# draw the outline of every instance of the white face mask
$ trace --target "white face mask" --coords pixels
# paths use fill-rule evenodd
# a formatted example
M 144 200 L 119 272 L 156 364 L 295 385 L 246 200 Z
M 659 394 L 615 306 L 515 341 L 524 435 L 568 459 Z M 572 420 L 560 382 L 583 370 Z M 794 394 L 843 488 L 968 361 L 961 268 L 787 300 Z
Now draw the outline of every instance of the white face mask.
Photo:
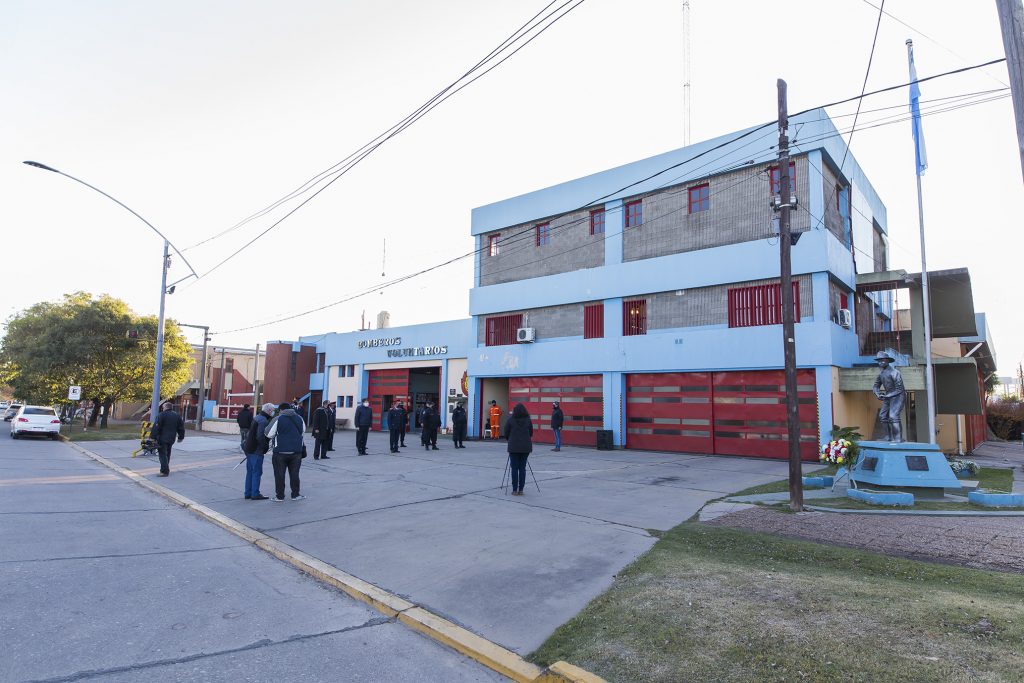
M 369 405 L 369 403 L 368 402 L 364 402 L 361 404 L 365 407 L 368 407 Z

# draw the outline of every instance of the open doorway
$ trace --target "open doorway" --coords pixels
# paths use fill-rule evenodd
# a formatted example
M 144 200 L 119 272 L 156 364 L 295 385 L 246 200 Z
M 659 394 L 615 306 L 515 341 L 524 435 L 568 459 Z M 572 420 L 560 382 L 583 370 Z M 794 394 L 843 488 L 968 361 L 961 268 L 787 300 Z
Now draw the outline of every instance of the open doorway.
M 412 415 L 410 419 L 410 425 L 412 429 L 418 430 L 422 428 L 420 415 L 427 402 L 432 403 L 437 411 L 440 407 L 439 400 L 441 393 L 440 383 L 441 379 L 441 367 L 420 367 L 409 369 L 409 392 L 411 404 Z
M 478 410 L 479 410 L 477 423 L 480 431 L 479 436 L 487 438 L 490 426 L 490 403 L 493 399 L 501 410 L 501 423 L 507 417 L 511 408 L 509 404 L 509 380 L 505 378 L 481 378 L 481 389 Z

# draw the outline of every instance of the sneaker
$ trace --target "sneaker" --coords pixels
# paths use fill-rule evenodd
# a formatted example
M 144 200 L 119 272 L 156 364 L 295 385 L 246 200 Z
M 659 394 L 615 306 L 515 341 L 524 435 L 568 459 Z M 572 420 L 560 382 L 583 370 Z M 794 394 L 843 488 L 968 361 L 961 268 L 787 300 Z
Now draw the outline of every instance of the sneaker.
M 257 495 L 252 497 L 251 499 L 254 500 L 266 500 L 269 498 L 268 497 L 261 494 L 257 494 Z
M 295 495 L 290 498 L 293 500 L 301 500 L 306 499 L 306 496 L 299 494 L 300 495 Z
M 275 502 L 284 502 L 285 499 L 282 497 L 275 497 L 270 500 L 273 500 Z

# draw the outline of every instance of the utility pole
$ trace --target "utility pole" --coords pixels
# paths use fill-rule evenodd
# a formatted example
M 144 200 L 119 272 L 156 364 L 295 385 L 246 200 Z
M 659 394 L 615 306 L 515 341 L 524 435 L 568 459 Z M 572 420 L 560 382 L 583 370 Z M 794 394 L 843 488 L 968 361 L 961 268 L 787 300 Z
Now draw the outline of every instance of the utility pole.
M 787 84 L 783 79 L 777 79 L 778 99 L 779 154 L 778 158 L 779 180 L 779 198 L 775 204 L 779 214 L 780 238 L 780 294 L 783 331 L 789 466 L 789 488 L 791 509 L 798 512 L 803 510 L 803 491 L 800 452 L 800 429 L 795 341 L 795 329 L 791 255 L 791 217 L 792 199 L 788 137 Z
M 260 344 L 256 344 L 255 365 L 253 379 L 253 407 L 254 413 L 259 412 L 259 393 L 258 389 L 259 373 Z
M 210 339 L 208 334 L 209 326 L 190 325 L 179 323 L 179 326 L 203 330 L 203 348 L 199 379 L 198 405 L 196 423 L 196 430 L 201 432 L 204 418 L 203 412 L 205 401 L 205 389 L 206 373 L 208 353 L 208 343 Z
M 221 404 L 221 400 L 222 394 L 226 396 L 225 385 L 225 370 L 226 348 L 222 346 L 221 353 L 221 359 L 220 374 L 218 384 L 218 390 L 216 399 L 218 407 Z
M 1010 86 L 1015 115 L 1019 150 L 1023 174 L 1024 172 L 1024 11 L 1021 0 L 996 0 L 1010 82 Z
M 161 294 L 159 308 L 157 343 L 155 358 L 154 383 L 151 399 L 150 421 L 155 423 L 159 411 L 161 396 L 163 350 L 165 338 L 165 302 L 167 291 L 167 275 L 170 264 L 169 243 L 165 238 L 163 252 L 161 286 Z

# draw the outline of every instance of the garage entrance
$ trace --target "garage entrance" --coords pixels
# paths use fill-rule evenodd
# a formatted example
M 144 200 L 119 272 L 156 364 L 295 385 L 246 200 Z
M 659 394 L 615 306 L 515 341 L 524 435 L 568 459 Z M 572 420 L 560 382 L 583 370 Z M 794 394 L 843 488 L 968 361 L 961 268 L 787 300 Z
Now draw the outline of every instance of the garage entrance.
M 785 459 L 788 455 L 784 371 L 756 371 L 634 374 L 627 377 L 626 419 L 626 445 L 631 448 L 714 454 L 753 456 Z M 814 370 L 798 370 L 798 395 L 800 419 L 801 458 L 811 462 L 818 457 L 818 424 L 817 395 Z
M 603 428 L 603 388 L 601 375 L 574 375 L 570 376 L 522 377 L 509 378 L 509 403 L 510 408 L 522 402 L 532 418 L 534 426 L 533 442 L 554 443 L 554 435 L 551 428 L 552 403 L 558 401 L 564 414 L 564 424 L 562 432 L 562 441 L 567 444 L 594 446 L 596 442 L 596 432 Z

